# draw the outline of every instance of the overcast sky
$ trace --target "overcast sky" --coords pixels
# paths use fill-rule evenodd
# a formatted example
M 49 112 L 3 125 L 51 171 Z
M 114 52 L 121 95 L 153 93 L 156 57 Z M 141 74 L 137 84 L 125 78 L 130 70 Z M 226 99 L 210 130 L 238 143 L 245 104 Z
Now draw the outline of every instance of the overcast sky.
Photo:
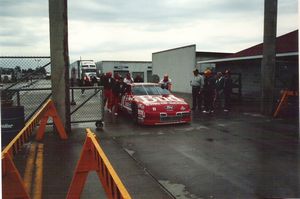
M 97 61 L 106 60 L 140 60 L 151 61 L 152 52 L 155 52 L 187 45 L 196 44 L 197 51 L 226 52 L 236 52 L 262 42 L 263 38 L 263 22 L 264 0 L 150 0 L 68 0 L 69 31 L 69 46 L 70 60 L 83 59 L 93 59 Z M 0 56 L 21 56 L 50 55 L 49 42 L 48 0 L 0 0 Z M 278 16 L 277 35 L 285 34 L 298 28 L 298 9 L 297 0 L 278 0 Z

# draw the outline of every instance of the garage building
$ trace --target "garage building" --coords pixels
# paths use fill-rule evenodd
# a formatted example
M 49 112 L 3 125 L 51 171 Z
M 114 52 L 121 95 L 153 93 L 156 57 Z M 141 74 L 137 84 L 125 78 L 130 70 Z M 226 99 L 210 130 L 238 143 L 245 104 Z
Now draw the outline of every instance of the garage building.
M 242 94 L 243 98 L 254 99 L 260 99 L 261 83 L 261 67 L 263 47 L 263 43 L 259 44 L 233 54 L 221 59 L 198 61 L 197 65 L 205 65 L 203 66 L 211 65 L 215 65 L 215 70 L 222 72 L 228 69 L 235 73 L 240 73 L 242 82 Z M 276 64 L 275 85 L 277 97 L 280 95 L 280 90 L 288 88 L 289 89 L 294 89 L 291 87 L 297 87 L 298 85 L 299 74 L 298 45 L 298 30 L 285 34 L 276 38 Z
M 190 80 L 194 77 L 192 72 L 196 65 L 197 61 L 202 61 L 206 60 L 222 58 L 226 56 L 231 55 L 231 53 L 209 52 L 196 52 L 196 44 L 193 45 L 185 46 L 177 48 L 156 52 L 152 54 L 153 72 L 154 75 L 158 75 L 160 79 L 165 75 L 163 74 L 168 74 L 172 81 L 172 91 L 177 92 L 187 93 L 191 93 Z M 201 66 L 204 68 L 200 68 L 200 72 L 204 70 L 208 67 L 215 67 L 214 63 L 210 63 Z

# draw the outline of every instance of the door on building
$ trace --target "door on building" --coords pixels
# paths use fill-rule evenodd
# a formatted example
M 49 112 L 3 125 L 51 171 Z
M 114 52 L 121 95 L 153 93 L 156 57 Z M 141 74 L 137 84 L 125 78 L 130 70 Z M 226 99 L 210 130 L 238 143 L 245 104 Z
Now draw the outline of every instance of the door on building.
M 152 79 L 152 71 L 147 71 L 147 82 L 153 82 Z

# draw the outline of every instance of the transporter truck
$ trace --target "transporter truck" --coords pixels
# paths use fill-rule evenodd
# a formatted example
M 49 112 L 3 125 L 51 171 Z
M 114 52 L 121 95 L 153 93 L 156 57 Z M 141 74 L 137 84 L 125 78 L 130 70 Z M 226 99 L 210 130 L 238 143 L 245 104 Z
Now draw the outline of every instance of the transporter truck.
M 99 80 L 98 73 L 95 62 L 92 60 L 78 60 L 70 64 L 70 72 L 71 84 L 76 84 L 80 86 L 84 86 L 82 85 L 88 86 L 92 85 L 92 80 L 95 76 L 98 82 Z

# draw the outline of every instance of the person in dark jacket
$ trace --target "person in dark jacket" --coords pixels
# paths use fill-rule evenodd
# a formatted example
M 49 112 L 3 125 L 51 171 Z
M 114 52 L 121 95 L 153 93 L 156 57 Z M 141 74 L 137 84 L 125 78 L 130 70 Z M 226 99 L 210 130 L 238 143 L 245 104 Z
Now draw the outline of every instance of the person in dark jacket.
M 221 108 L 222 106 L 223 92 L 224 82 L 224 78 L 222 72 L 217 72 L 215 79 L 216 94 L 214 100 L 214 106 L 215 110 L 217 108 Z
M 113 81 L 112 74 L 111 72 L 107 72 L 105 76 L 103 78 L 104 95 L 104 106 L 107 102 L 107 108 L 109 112 L 111 112 L 112 106 L 112 91 Z
M 143 78 L 138 74 L 134 79 L 134 82 L 139 83 L 140 82 L 144 82 Z
M 112 87 L 112 107 L 114 114 L 114 115 L 118 115 L 120 99 L 121 95 L 121 79 L 118 73 L 115 73 L 114 76 Z
M 96 75 L 94 75 L 93 77 L 92 75 L 91 81 L 93 86 L 96 87 L 98 86 L 98 81 Z M 97 90 L 95 87 L 95 92 L 96 94 Z
M 215 79 L 212 75 L 212 74 L 211 70 L 207 69 L 204 73 L 205 78 L 204 79 L 203 93 L 204 99 L 204 109 L 203 113 L 213 113 L 214 111 L 213 102 L 214 104 L 214 98 L 216 94 L 215 85 Z
M 231 77 L 230 70 L 226 70 L 225 72 L 224 79 L 224 84 L 223 88 L 224 96 L 224 111 L 226 112 L 230 110 L 231 106 L 231 101 L 232 87 L 233 85 Z

